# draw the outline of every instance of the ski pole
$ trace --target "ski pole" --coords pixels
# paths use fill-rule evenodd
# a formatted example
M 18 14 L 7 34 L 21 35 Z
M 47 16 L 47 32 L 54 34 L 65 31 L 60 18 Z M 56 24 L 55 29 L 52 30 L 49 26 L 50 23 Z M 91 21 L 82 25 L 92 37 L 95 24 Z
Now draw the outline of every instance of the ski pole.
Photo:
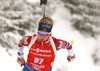
M 47 4 L 47 0 L 40 0 L 40 5 L 44 4 L 43 9 L 43 19 L 45 16 L 45 5 Z
M 43 19 L 45 16 L 45 6 L 44 4 L 43 13 Z
M 47 0 L 40 0 L 40 5 L 45 4 L 47 4 Z
M 74 41 L 75 40 L 71 40 L 71 45 L 73 45 Z

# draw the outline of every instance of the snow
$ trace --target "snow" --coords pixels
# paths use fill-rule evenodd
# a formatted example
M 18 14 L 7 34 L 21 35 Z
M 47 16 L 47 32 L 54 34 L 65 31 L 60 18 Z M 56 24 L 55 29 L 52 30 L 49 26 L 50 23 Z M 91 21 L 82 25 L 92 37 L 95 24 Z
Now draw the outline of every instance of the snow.
M 66 71 L 66 69 L 68 69 L 67 71 L 81 71 L 79 70 L 84 71 L 100 71 L 100 68 L 95 66 L 93 63 L 93 61 L 91 55 L 93 52 L 95 45 L 96 47 L 96 42 L 95 44 L 96 40 L 93 38 L 86 38 L 81 35 L 78 31 L 74 30 L 71 26 L 71 22 L 69 21 L 71 17 L 71 16 L 70 12 L 65 9 L 63 8 L 65 7 L 60 7 L 62 8 L 58 8 L 53 16 L 53 17 L 55 21 L 55 25 L 54 25 L 52 33 L 53 33 L 53 37 L 54 35 L 55 37 L 63 39 L 69 42 L 72 40 L 76 41 L 75 42 L 73 45 L 73 49 L 76 55 L 76 59 L 75 60 L 71 62 L 67 62 L 67 60 L 63 60 L 67 58 L 67 54 L 69 54 L 65 51 L 67 50 L 62 50 L 58 51 L 58 53 L 55 59 L 54 70 L 54 71 L 58 71 L 58 70 L 62 71 Z M 67 12 L 68 14 L 65 13 Z M 66 18 L 68 19 L 65 19 Z
M 100 68 L 97 66 L 93 64 L 93 57 L 92 59 L 91 55 L 93 52 L 95 48 L 94 48 L 96 45 L 97 43 L 99 48 L 100 46 L 99 41 L 100 39 L 100 37 L 98 37 L 99 39 L 95 40 L 94 38 L 90 37 L 86 38 L 79 33 L 78 31 L 74 30 L 71 26 L 72 22 L 71 24 L 70 20 L 72 16 L 69 11 L 70 10 L 65 9 L 62 4 L 61 6 L 57 8 L 55 13 L 52 16 L 53 20 L 54 18 L 54 23 L 55 23 L 52 31 L 52 35 L 56 37 L 57 38 L 65 40 L 69 42 L 72 40 L 74 40 L 75 41 L 73 45 L 73 49 L 75 53 L 76 57 L 76 59 L 74 61 L 70 62 L 67 61 L 67 57 L 68 53 L 67 50 L 62 49 L 58 51 L 57 56 L 56 55 L 54 66 L 53 71 L 100 71 Z M 0 71 L 21 71 L 23 67 L 20 67 L 17 62 L 17 50 L 9 50 L 8 52 L 12 54 L 12 56 L 9 56 L 7 52 L 7 49 L 6 48 L 2 48 L 2 46 L 0 46 Z M 26 61 L 27 57 L 28 50 L 26 46 L 24 49 L 25 56 L 24 54 L 25 59 Z M 32 1 L 32 0 L 31 0 L 27 0 L 31 2 L 33 2 Z M 38 1 L 36 0 L 34 0 L 33 1 L 34 3 L 34 1 Z
M 17 59 L 16 55 L 17 57 L 16 50 L 10 51 L 13 55 L 11 58 L 6 51 L 6 48 L 2 48 L 0 45 L 0 64 L 1 62 L 0 67 L 0 71 L 20 71 L 21 69 L 16 62 L 16 57 Z
M 30 3 L 40 2 L 40 0 L 25 0 L 28 1 Z

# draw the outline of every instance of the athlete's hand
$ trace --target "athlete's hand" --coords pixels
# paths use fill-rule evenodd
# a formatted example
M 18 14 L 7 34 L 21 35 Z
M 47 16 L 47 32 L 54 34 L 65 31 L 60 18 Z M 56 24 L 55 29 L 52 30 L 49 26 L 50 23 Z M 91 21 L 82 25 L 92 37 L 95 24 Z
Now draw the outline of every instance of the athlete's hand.
M 19 58 L 18 56 L 17 61 L 20 65 L 21 66 L 25 66 L 25 62 L 24 58 Z
M 69 54 L 67 58 L 68 62 L 74 61 L 73 60 L 75 59 L 75 53 L 73 56 L 69 56 Z

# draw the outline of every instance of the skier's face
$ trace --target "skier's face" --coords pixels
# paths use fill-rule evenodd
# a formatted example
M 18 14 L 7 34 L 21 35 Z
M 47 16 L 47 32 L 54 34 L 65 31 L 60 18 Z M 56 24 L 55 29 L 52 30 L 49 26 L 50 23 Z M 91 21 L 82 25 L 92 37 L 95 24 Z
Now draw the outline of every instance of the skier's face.
M 38 31 L 38 37 L 41 41 L 45 41 L 49 38 L 50 34 L 48 32 L 42 31 Z

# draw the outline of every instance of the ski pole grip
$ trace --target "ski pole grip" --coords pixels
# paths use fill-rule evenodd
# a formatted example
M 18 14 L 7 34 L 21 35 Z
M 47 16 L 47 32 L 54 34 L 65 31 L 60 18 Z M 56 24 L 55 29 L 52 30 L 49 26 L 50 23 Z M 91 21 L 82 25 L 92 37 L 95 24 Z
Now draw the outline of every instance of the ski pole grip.
M 71 45 L 73 45 L 74 41 L 73 39 L 71 42 Z
M 40 5 L 45 4 L 47 4 L 47 0 L 40 0 Z

